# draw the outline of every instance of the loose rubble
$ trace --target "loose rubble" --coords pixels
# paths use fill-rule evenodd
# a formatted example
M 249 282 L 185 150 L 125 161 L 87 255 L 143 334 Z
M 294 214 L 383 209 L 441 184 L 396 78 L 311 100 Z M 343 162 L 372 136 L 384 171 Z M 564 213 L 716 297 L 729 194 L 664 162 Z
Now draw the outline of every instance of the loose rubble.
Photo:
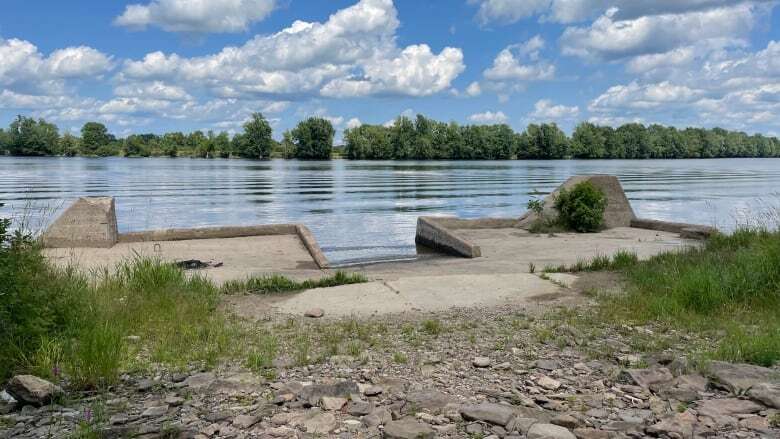
M 448 330 L 430 334 L 421 329 L 408 330 L 420 320 L 370 322 L 387 326 L 375 345 L 355 355 L 335 354 L 298 367 L 285 355 L 278 356 L 273 370 L 250 372 L 238 362 L 226 362 L 211 371 L 197 364 L 184 371 L 158 367 L 143 375 L 123 374 L 120 383 L 102 394 L 69 392 L 68 398 L 57 398 L 63 389 L 53 383 L 30 376 L 14 377 L 0 393 L 0 438 L 70 437 L 89 429 L 101 437 L 182 438 L 204 439 L 219 438 L 456 438 L 601 439 L 654 437 L 663 438 L 780 438 L 779 369 L 716 362 L 703 374 L 689 366 L 686 338 L 662 351 L 640 352 L 632 348 L 631 334 L 646 333 L 652 328 L 636 328 L 600 333 L 584 344 L 587 334 L 561 323 L 545 327 L 519 310 L 506 308 L 489 310 L 463 310 L 424 316 L 446 322 Z M 303 319 L 299 331 L 312 331 L 327 320 Z M 595 356 L 593 347 L 603 349 Z

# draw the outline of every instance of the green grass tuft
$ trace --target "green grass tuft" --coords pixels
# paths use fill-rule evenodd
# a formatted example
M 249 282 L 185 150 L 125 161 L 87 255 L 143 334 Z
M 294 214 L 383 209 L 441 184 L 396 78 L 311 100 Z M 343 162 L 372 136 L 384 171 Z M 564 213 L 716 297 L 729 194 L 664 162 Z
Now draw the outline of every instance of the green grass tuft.
M 364 283 L 368 281 L 364 275 L 356 273 L 347 273 L 342 271 L 338 271 L 332 275 L 319 279 L 300 281 L 296 281 L 280 275 L 273 275 L 257 277 L 253 277 L 245 280 L 226 282 L 220 290 L 225 294 L 245 293 L 256 294 L 274 294 L 303 291 L 309 289 L 330 287 L 349 284 Z

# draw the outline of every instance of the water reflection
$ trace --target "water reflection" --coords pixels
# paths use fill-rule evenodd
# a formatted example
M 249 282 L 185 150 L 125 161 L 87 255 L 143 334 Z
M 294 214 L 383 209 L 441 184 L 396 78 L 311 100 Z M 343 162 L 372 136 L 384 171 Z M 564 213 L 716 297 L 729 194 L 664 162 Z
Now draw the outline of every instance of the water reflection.
M 0 214 L 20 213 L 28 204 L 59 209 L 72 199 L 84 195 L 115 195 L 121 231 L 152 228 L 302 222 L 311 227 L 329 258 L 337 262 L 402 258 L 415 254 L 414 232 L 418 215 L 456 215 L 468 218 L 487 216 L 518 216 L 529 199 L 546 194 L 571 175 L 590 173 L 619 175 L 638 214 L 648 217 L 729 226 L 734 225 L 737 210 L 751 209 L 751 201 L 780 189 L 780 159 L 653 160 L 639 161 L 366 162 L 336 161 L 318 162 L 175 159 L 163 158 L 22 158 L 0 157 L 0 203 L 6 203 Z M 37 209 L 30 214 L 41 215 Z

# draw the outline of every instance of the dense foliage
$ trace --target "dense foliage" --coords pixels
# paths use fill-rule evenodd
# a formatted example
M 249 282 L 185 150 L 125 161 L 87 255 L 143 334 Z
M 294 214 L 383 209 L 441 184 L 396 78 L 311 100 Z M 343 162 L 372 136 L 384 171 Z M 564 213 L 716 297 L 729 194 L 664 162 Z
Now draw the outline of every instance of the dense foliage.
M 312 117 L 300 122 L 296 128 L 290 134 L 290 136 L 295 148 L 294 158 L 303 159 L 328 160 L 331 156 L 335 131 L 330 121 L 323 118 L 318 118 Z
M 598 188 L 588 181 L 585 181 L 577 184 L 571 189 L 562 188 L 555 198 L 554 206 L 558 213 L 558 220 L 562 225 L 568 229 L 583 233 L 590 232 L 595 232 L 601 229 L 604 219 L 604 214 L 607 204 L 607 199 L 603 191 Z
M 780 139 L 721 129 L 686 128 L 680 129 L 658 125 L 626 124 L 616 128 L 586 122 L 579 124 L 570 138 L 555 124 L 531 124 L 520 134 L 505 124 L 489 125 L 460 125 L 454 122 L 444 123 L 419 115 L 414 119 L 402 116 L 389 125 L 364 125 L 344 130 L 344 155 L 350 159 L 383 160 L 427 160 L 585 159 L 657 159 L 682 158 L 780 157 Z M 162 134 L 133 134 L 124 139 L 116 139 L 101 123 L 89 122 L 82 127 L 80 138 L 67 133 L 60 136 L 56 126 L 43 120 L 18 116 L 6 130 L 0 130 L 0 154 L 22 155 L 155 156 L 215 158 L 240 157 L 258 159 L 273 157 L 310 159 L 326 159 L 342 149 L 333 149 L 334 128 L 326 119 L 312 118 L 302 121 L 295 129 L 285 132 L 282 142 L 274 141 L 270 124 L 259 112 L 243 125 L 243 131 L 231 137 L 227 132 L 197 131 L 187 134 L 176 132 Z

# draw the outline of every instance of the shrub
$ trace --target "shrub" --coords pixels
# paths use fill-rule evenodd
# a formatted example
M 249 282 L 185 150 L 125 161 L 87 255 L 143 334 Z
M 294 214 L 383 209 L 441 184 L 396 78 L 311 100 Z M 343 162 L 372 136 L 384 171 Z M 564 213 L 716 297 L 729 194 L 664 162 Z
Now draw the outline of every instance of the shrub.
M 563 188 L 555 199 L 554 207 L 559 212 L 559 220 L 565 227 L 578 232 L 595 232 L 601 229 L 604 219 L 604 214 L 607 204 L 607 199 L 603 191 L 593 185 L 591 182 L 586 181 L 577 184 L 570 190 Z

